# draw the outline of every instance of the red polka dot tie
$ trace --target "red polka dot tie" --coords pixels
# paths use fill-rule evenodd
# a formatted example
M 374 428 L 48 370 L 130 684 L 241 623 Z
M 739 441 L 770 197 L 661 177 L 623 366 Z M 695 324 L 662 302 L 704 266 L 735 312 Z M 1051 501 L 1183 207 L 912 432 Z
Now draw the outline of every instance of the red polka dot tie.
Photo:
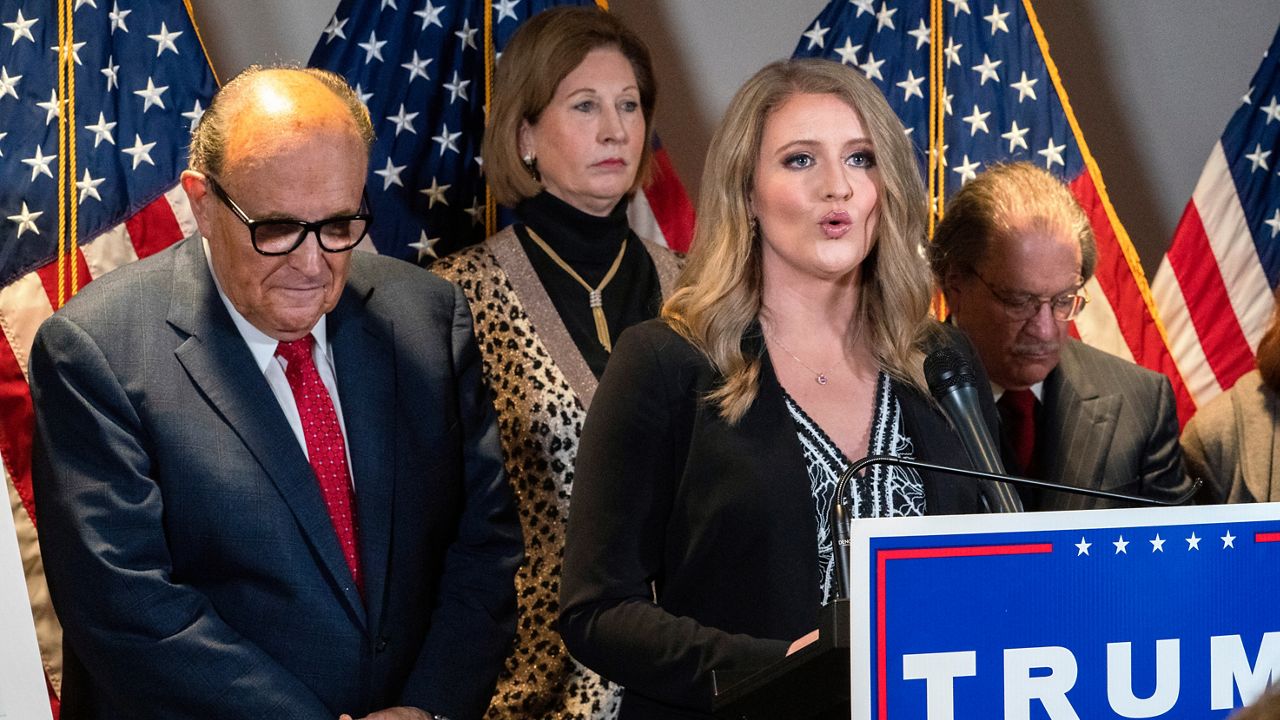
M 354 513 L 354 495 L 346 459 L 345 445 L 332 399 L 318 374 L 312 355 L 314 337 L 308 335 L 300 339 L 279 344 L 276 354 L 286 361 L 285 375 L 293 393 L 300 417 L 309 458 L 341 547 L 357 587 L 363 592 L 362 576 L 360 570 L 356 519 Z

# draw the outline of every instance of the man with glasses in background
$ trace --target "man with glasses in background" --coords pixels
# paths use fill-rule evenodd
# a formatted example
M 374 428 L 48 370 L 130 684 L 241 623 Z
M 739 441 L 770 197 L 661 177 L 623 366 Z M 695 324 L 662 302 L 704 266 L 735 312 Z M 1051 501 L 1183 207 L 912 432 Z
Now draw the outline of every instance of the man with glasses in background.
M 252 68 L 221 89 L 193 133 L 189 170 L 181 178 L 201 233 L 95 281 L 41 326 L 29 365 L 38 428 L 33 475 L 41 546 L 54 606 L 63 624 L 66 662 L 62 718 L 80 718 L 480 718 L 515 629 L 514 576 L 523 548 L 465 300 L 459 290 L 409 263 L 352 250 L 366 237 L 373 221 L 363 192 L 373 131 L 365 108 L 339 76 L 316 70 Z
M 1096 245 L 1088 219 L 1066 186 L 1047 172 L 1026 162 L 994 166 L 964 186 L 949 202 L 927 253 L 953 322 L 971 337 L 991 380 L 1002 420 L 1001 443 L 1007 472 L 1064 484 L 1167 499 L 1190 489 L 1184 480 L 1174 397 L 1168 378 L 1081 343 L 1069 335 L 1069 326 L 1089 301 L 1084 285 L 1095 269 Z M 1112 502 L 1066 493 L 1019 488 L 1026 510 L 1082 509 L 1113 506 Z

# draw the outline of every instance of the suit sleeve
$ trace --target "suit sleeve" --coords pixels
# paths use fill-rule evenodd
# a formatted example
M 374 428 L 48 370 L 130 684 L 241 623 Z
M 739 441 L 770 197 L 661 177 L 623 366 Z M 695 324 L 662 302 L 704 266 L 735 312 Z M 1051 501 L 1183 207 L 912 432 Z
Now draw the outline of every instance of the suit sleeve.
M 679 559 L 681 549 L 666 547 L 666 527 L 678 494 L 698 392 L 686 379 L 689 369 L 670 359 L 661 344 L 676 339 L 651 341 L 635 328 L 624 333 L 613 353 L 587 416 L 578 457 L 561 584 L 560 634 L 574 657 L 606 678 L 640 694 L 668 704 L 711 711 L 712 669 L 766 665 L 784 656 L 788 643 L 726 632 L 669 612 L 655 601 L 663 582 L 665 561 Z
M 1193 481 L 1184 474 L 1182 453 L 1179 441 L 1179 427 L 1173 391 L 1168 379 L 1162 376 L 1157 379 L 1158 399 L 1154 412 L 1154 421 L 1151 434 L 1146 443 L 1140 477 L 1143 496 L 1164 499 L 1172 499 L 1180 496 L 1190 490 Z
M 37 334 L 28 365 L 36 417 L 33 475 L 42 556 L 55 607 L 63 626 L 65 642 L 92 675 L 95 688 L 108 695 L 113 706 L 136 718 L 321 718 L 330 715 L 323 704 L 306 686 L 261 649 L 227 626 L 203 594 L 175 579 L 162 522 L 165 509 L 159 486 L 152 478 L 145 431 L 128 397 L 94 341 L 73 322 L 54 314 Z
M 458 720 L 482 717 L 515 632 L 516 614 L 514 576 L 523 556 L 522 533 L 504 468 L 495 412 L 487 386 L 483 383 L 481 360 L 475 341 L 471 313 L 461 290 L 453 287 L 452 346 L 453 380 L 456 384 L 463 451 L 463 503 L 456 536 L 447 551 L 436 604 L 431 617 L 430 631 L 406 688 L 402 704 L 420 708 Z
M 1228 478 L 1224 477 L 1216 470 L 1220 467 L 1226 467 L 1221 461 L 1221 444 L 1212 432 L 1205 434 L 1201 433 L 1199 419 L 1204 416 L 1203 411 L 1190 420 L 1185 427 L 1180 440 L 1188 476 L 1190 480 L 1199 479 L 1204 483 L 1195 501 L 1204 504 L 1217 504 L 1227 502 Z

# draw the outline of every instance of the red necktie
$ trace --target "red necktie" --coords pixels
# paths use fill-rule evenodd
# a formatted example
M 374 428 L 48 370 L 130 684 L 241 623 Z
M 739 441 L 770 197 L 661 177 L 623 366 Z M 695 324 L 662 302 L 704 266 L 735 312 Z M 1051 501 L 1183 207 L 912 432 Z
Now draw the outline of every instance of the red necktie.
M 309 458 L 341 547 L 357 587 L 363 590 L 359 561 L 356 520 L 354 514 L 354 496 L 346 460 L 345 445 L 332 399 L 320 377 L 312 357 L 313 337 L 308 335 L 299 339 L 279 344 L 276 354 L 286 361 L 285 375 L 293 393 L 300 417 Z
M 1001 397 L 998 404 L 1006 428 L 1005 435 L 1011 445 L 1018 468 L 1009 468 L 1008 471 L 1028 476 L 1034 472 L 1034 452 L 1036 440 L 1035 412 L 1037 400 L 1030 388 L 1022 390 L 1006 390 Z

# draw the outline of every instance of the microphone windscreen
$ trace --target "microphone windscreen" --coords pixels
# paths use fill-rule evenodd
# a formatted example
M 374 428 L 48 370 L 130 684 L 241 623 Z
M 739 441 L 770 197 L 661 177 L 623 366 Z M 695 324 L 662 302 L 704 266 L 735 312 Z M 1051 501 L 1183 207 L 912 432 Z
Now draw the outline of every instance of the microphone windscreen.
M 935 397 L 945 394 L 955 387 L 976 384 L 976 376 L 969 362 L 963 354 L 949 344 L 934 349 L 924 360 L 923 369 L 928 387 Z

